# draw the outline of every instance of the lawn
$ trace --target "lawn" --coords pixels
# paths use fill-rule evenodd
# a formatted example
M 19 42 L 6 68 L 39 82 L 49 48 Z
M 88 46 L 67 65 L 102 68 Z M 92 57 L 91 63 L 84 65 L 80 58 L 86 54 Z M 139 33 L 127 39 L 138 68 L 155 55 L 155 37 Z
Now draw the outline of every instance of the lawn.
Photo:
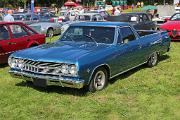
M 30 83 L 24 83 L 21 79 L 13 78 L 8 74 L 9 67 L 5 65 L 0 67 L 0 119 L 8 119 L 36 120 L 34 119 L 43 120 L 63 119 L 86 120 L 117 120 L 121 119 L 142 120 L 157 120 L 176 120 L 180 119 L 180 53 L 180 43 L 176 42 L 172 43 L 170 52 L 161 57 L 158 65 L 152 68 L 147 68 L 146 66 L 142 66 L 117 77 L 111 80 L 108 86 L 105 90 L 94 93 L 85 92 L 82 88 L 81 90 L 75 89 L 58 87 L 52 86 L 46 88 L 41 88 L 35 87 Z M 52 40 L 59 38 L 57 37 Z

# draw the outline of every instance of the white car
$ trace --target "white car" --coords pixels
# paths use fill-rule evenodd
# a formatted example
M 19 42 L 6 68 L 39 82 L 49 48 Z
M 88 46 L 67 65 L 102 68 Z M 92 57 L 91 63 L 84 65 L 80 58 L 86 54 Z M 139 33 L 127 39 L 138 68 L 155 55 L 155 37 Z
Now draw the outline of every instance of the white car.
M 65 32 L 68 28 L 70 25 L 71 24 L 79 22 L 89 21 L 93 21 L 91 22 L 96 21 L 104 21 L 104 18 L 98 13 L 84 13 L 80 14 L 79 13 L 76 17 L 75 15 L 74 21 L 72 21 L 64 22 L 62 27 L 61 28 L 61 34 Z

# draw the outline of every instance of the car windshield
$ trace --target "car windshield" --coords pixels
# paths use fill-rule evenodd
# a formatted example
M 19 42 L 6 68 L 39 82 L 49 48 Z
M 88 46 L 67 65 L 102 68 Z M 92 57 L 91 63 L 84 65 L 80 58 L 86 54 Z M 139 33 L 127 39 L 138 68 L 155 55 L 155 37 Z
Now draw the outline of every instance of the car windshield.
M 180 19 L 180 13 L 176 13 L 178 14 L 174 14 L 170 19 L 170 20 L 175 21 L 179 21 Z
M 112 44 L 114 40 L 115 28 L 113 27 L 105 27 L 89 26 L 70 26 L 67 30 L 62 36 L 60 39 L 60 41 L 64 41 L 81 42 L 92 42 L 98 44 L 96 43 L 101 43 Z

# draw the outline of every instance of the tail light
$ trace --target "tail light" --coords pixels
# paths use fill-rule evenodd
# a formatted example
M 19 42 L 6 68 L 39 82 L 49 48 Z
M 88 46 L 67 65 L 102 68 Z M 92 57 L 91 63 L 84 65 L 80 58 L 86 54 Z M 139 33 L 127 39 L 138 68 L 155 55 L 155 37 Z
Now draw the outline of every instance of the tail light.
M 51 17 L 50 22 L 54 22 L 54 19 L 52 18 Z
M 62 22 L 62 18 L 58 18 L 58 22 Z

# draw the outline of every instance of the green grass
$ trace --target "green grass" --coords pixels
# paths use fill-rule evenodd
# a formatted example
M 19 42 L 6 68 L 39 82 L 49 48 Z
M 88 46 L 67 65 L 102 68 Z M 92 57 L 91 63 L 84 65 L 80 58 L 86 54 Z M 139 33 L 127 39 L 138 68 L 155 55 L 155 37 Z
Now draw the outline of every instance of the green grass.
M 13 78 L 8 74 L 9 66 L 0 66 L 0 119 L 35 120 L 35 119 L 39 120 L 68 119 L 81 120 L 119 120 L 123 119 L 138 120 L 180 120 L 180 70 L 179 72 L 180 65 L 180 43 L 176 42 L 177 43 L 172 43 L 171 51 L 162 57 L 158 65 L 152 68 L 148 68 L 144 66 L 138 68 L 119 76 L 111 81 L 107 88 L 102 91 L 94 93 L 87 93 L 82 90 L 68 88 L 56 87 L 47 87 L 46 89 L 34 87 L 32 84 L 23 83 L 21 79 Z M 53 38 L 54 40 L 58 38 Z

